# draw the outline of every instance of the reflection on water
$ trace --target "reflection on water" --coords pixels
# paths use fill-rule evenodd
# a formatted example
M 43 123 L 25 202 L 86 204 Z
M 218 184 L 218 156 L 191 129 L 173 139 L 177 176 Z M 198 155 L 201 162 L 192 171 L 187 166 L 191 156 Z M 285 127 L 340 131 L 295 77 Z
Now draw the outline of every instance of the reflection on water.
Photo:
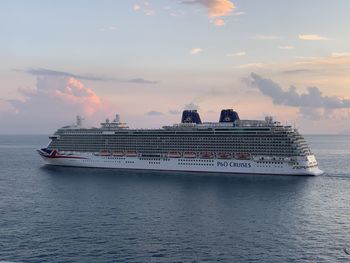
M 45 261 L 54 262 L 81 261 L 108 262 L 112 261 L 127 262 L 282 262 L 348 262 L 350 258 L 345 252 L 349 241 L 350 196 L 349 155 L 346 148 L 350 141 L 348 137 L 308 137 L 322 169 L 328 171 L 326 176 L 312 177 L 247 175 L 223 175 L 191 173 L 92 169 L 45 166 L 33 149 L 45 143 L 46 137 L 24 138 L 12 141 L 12 147 L 0 147 L 0 195 L 0 211 L 5 211 L 0 218 L 0 260 L 32 262 Z M 6 140 L 0 136 L 0 145 Z M 341 158 L 334 161 L 334 155 Z

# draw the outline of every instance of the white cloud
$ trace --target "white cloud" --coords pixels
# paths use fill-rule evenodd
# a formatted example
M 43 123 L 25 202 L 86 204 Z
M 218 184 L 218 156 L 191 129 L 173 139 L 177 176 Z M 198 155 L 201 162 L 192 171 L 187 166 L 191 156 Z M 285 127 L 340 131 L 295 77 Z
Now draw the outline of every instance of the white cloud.
M 232 57 L 241 57 L 246 55 L 246 52 L 242 51 L 240 52 L 234 53 L 230 53 L 225 56 Z
M 155 15 L 155 10 L 151 9 L 146 9 L 145 8 L 144 13 L 146 16 L 151 16 Z
M 134 4 L 133 6 L 133 10 L 136 11 L 140 10 L 141 8 L 141 6 L 137 4 Z
M 299 65 L 317 66 L 319 67 L 326 68 L 330 69 L 330 67 L 339 67 L 345 69 L 349 68 L 350 62 L 350 53 L 340 53 L 334 52 L 329 55 L 330 56 L 324 57 L 297 57 L 298 60 L 297 60 L 296 64 Z
M 350 56 L 350 53 L 344 52 L 332 52 L 331 55 L 333 57 L 345 57 Z
M 330 38 L 325 37 L 315 34 L 301 34 L 298 36 L 300 40 L 313 41 L 319 41 L 330 40 Z
M 246 12 L 240 11 L 241 12 L 236 12 L 232 14 L 235 16 L 241 16 L 246 14 Z
M 146 16 L 151 16 L 155 15 L 156 12 L 155 11 L 151 6 L 150 2 L 143 0 L 142 3 L 143 4 L 134 4 L 133 6 L 133 10 L 137 12 L 142 10 L 143 14 Z
M 296 48 L 293 46 L 287 45 L 283 45 L 285 46 L 279 46 L 279 49 L 284 50 L 292 50 Z
M 237 66 L 239 67 L 234 67 L 237 68 L 243 69 L 256 68 L 260 68 L 264 67 L 264 64 L 262 63 L 257 62 L 255 63 L 250 63 Z
M 194 48 L 190 50 L 190 54 L 193 55 L 199 54 L 199 53 L 203 51 L 201 48 Z

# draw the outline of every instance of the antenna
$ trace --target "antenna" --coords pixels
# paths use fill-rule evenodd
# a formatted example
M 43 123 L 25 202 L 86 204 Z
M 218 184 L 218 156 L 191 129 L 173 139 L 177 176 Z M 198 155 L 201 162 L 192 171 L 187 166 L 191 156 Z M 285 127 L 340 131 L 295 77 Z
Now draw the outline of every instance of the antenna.
M 117 114 L 115 116 L 114 122 L 119 123 L 120 123 L 120 116 L 121 115 Z
M 77 115 L 76 120 L 76 125 L 80 127 L 82 126 L 83 120 L 84 120 L 81 116 Z

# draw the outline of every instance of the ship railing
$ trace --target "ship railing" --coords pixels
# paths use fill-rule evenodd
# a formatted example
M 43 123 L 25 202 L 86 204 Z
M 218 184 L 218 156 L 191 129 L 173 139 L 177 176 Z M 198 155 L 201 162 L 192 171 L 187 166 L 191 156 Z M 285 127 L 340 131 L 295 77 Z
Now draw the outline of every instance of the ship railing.
M 277 122 L 269 122 L 262 120 L 236 120 L 235 122 L 235 126 L 238 127 L 274 127 L 279 125 L 279 123 Z

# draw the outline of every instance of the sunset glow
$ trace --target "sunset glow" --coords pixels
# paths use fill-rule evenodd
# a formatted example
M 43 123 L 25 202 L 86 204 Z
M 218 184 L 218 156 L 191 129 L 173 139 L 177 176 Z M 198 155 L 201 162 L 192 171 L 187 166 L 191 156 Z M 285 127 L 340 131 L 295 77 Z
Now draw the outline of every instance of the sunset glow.
M 243 119 L 253 119 L 271 115 L 282 122 L 297 126 L 303 133 L 350 133 L 350 37 L 348 33 L 350 2 L 345 0 L 320 4 L 315 0 L 282 2 L 278 1 L 190 0 L 179 1 L 169 0 L 86 2 L 64 1 L 53 2 L 13 0 L 0 3 L 0 31 L 2 38 L 0 45 L 1 70 L 0 105 L 1 134 L 20 133 L 24 130 L 30 133 L 50 133 L 60 126 L 74 121 L 76 115 L 81 114 L 89 125 L 97 125 L 106 118 L 112 118 L 117 111 L 131 127 L 157 127 L 178 122 L 182 111 L 188 104 L 197 107 L 204 121 L 217 121 L 221 108 L 235 108 Z

